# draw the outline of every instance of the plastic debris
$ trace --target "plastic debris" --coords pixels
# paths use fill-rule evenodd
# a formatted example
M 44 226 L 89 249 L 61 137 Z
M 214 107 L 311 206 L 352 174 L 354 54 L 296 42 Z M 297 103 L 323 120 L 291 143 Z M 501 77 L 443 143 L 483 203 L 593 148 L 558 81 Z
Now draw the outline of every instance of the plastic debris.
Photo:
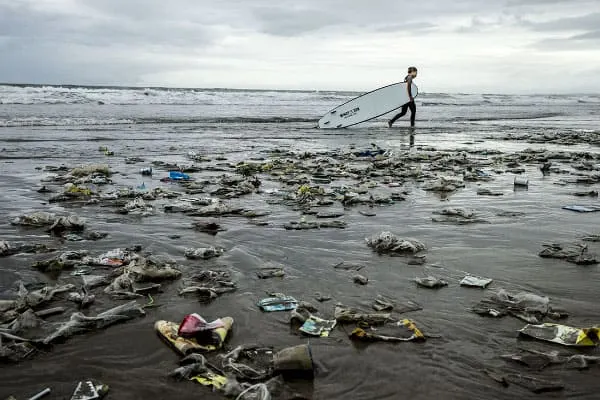
M 587 235 L 581 239 L 584 241 L 591 242 L 600 242 L 600 234 L 589 234 L 591 235 Z
M 204 334 L 199 337 L 191 338 L 186 338 L 178 335 L 179 325 L 180 324 L 163 320 L 155 322 L 154 327 L 158 335 L 177 352 L 183 355 L 188 355 L 191 353 L 213 351 L 220 349 L 223 345 L 234 322 L 233 318 L 229 317 L 224 317 L 219 319 L 223 322 L 223 326 L 215 329 Z
M 343 261 L 333 266 L 334 269 L 337 269 L 349 271 L 352 270 L 357 272 L 365 268 L 366 266 L 364 265 L 352 263 L 348 263 L 348 262 Z
M 426 246 L 422 243 L 413 239 L 401 239 L 389 232 L 383 232 L 371 238 L 366 238 L 367 245 L 380 254 L 385 253 L 411 254 L 415 254 L 420 252 L 426 250 Z
M 360 210 L 359 213 L 360 214 L 367 217 L 375 217 L 377 214 L 373 212 L 365 210 Z
M 332 300 L 332 298 L 330 295 L 326 295 L 319 293 L 315 293 L 315 300 L 317 300 L 319 302 L 324 302 Z
M 212 386 L 216 389 L 222 389 L 227 384 L 228 380 L 226 377 L 213 372 L 208 370 L 207 370 L 201 375 L 197 375 L 191 378 L 190 380 L 194 381 L 201 384 L 205 386 Z
M 453 192 L 460 188 L 464 188 L 465 184 L 463 180 L 459 178 L 455 177 L 448 176 L 446 177 L 441 177 L 438 179 L 429 183 L 423 187 L 423 190 L 444 193 L 448 193 Z
M 206 359 L 201 354 L 191 354 L 180 360 L 180 366 L 171 372 L 169 376 L 178 380 L 191 380 L 206 386 L 212 386 L 218 390 L 223 389 L 228 382 L 228 378 L 211 370 L 208 366 Z
M 284 277 L 285 275 L 283 268 L 277 267 L 263 267 L 256 273 L 258 278 L 263 279 L 265 279 L 277 277 Z
M 314 377 L 314 367 L 311 348 L 310 345 L 301 345 L 285 348 L 276 353 L 273 358 L 274 372 L 289 375 Z
M 25 359 L 37 350 L 30 342 L 32 341 L 0 330 L 0 362 L 4 363 L 7 362 L 18 362 Z
M 182 273 L 177 269 L 157 258 L 151 256 L 147 258 L 140 257 L 130 262 L 126 268 L 124 273 L 125 273 L 135 282 L 141 283 L 142 282 L 153 282 L 178 279 Z
M 571 245 L 553 244 L 551 245 L 544 245 L 544 248 L 540 251 L 539 256 L 543 258 L 550 258 L 561 259 L 579 265 L 592 265 L 600 263 L 600 259 L 594 254 L 590 253 L 586 244 L 577 244 Z
M 186 283 L 187 286 L 182 289 L 179 293 L 180 295 L 191 294 L 197 295 L 201 301 L 208 302 L 213 300 L 225 293 L 236 291 L 236 286 L 235 282 L 231 281 L 231 273 L 227 271 L 213 270 L 205 270 L 193 276 Z
M 271 400 L 271 395 L 266 385 L 262 383 L 250 387 L 242 392 L 235 400 Z
M 283 225 L 286 230 L 300 230 L 323 229 L 329 228 L 340 229 L 345 229 L 347 225 L 345 221 L 337 220 L 320 222 L 314 221 L 306 221 L 303 220 L 299 221 L 292 221 Z
M 73 231 L 78 232 L 82 231 L 85 227 L 85 222 L 76 215 L 70 215 L 67 217 L 58 217 L 50 227 L 48 231 L 56 235 L 60 235 L 66 231 Z
M 107 176 L 107 177 L 111 175 L 110 169 L 108 165 L 98 164 L 100 165 L 87 165 L 75 168 L 70 171 L 70 175 L 74 177 L 84 177 L 97 174 Z
M 576 369 L 580 370 L 589 368 L 590 364 L 596 364 L 600 362 L 600 357 L 596 356 L 589 356 L 581 354 L 567 355 L 561 354 L 557 351 L 542 352 L 533 350 L 526 349 L 519 352 L 520 353 L 504 355 L 501 357 L 505 360 L 516 362 L 534 370 L 541 370 L 550 365 L 563 365 L 569 369 Z
M 219 232 L 225 231 L 225 228 L 222 228 L 221 225 L 215 222 L 211 221 L 196 221 L 192 223 L 192 227 L 197 231 L 207 233 L 213 235 L 215 235 Z
M 506 315 L 510 315 L 530 323 L 541 323 L 544 317 L 549 316 L 557 319 L 562 317 L 562 314 L 554 312 L 550 307 L 549 303 L 550 301 L 548 297 L 539 296 L 531 293 L 522 292 L 514 294 L 510 293 L 501 288 L 497 293 L 493 294 L 489 299 L 484 299 L 473 308 L 474 312 L 480 315 L 496 317 L 501 317 Z
M 181 366 L 172 371 L 169 375 L 172 378 L 179 380 L 191 380 L 195 376 L 199 376 L 203 375 L 209 371 L 208 367 L 206 365 L 206 359 L 201 355 L 196 353 L 192 353 L 180 361 Z M 190 356 L 194 357 L 195 362 L 186 362 Z
M 367 285 L 369 281 L 369 279 L 363 275 L 357 274 L 352 277 L 353 282 L 360 285 Z
M 101 255 L 97 258 L 95 262 L 99 265 L 118 267 L 123 265 L 129 262 L 129 256 L 127 251 L 120 248 L 118 248 L 107 252 Z
M 537 378 L 520 374 L 505 374 L 501 372 L 486 370 L 485 373 L 492 379 L 506 387 L 510 384 L 514 384 L 520 386 L 536 394 L 547 392 L 558 391 L 564 389 L 564 385 L 560 382 L 544 380 Z
M 599 192 L 596 190 L 592 190 L 590 191 L 582 191 L 574 192 L 573 195 L 579 197 L 597 197 L 599 196 Z
M 335 328 L 337 321 L 335 320 L 327 320 L 311 315 L 304 323 L 299 329 L 302 332 L 312 336 L 328 337 L 331 331 Z
M 139 197 L 127 203 L 117 211 L 122 214 L 134 214 L 144 216 L 152 215 L 154 212 L 154 208 L 150 205 L 146 203 L 142 197 Z
M 448 286 L 447 282 L 441 279 L 432 276 L 429 276 L 425 277 L 419 277 L 415 278 L 415 282 L 416 282 L 418 286 L 426 288 L 435 289 L 437 289 L 443 287 Z
M 477 195 L 484 196 L 502 196 L 505 194 L 502 192 L 498 191 L 494 191 L 490 189 L 485 188 L 481 188 L 477 190 Z
M 344 216 L 344 213 L 340 211 L 341 212 L 333 211 L 321 211 L 316 214 L 316 218 L 323 219 L 334 218 L 338 218 Z
M 368 332 L 362 328 L 358 327 L 351 332 L 349 336 L 353 339 L 364 341 L 374 341 L 397 342 L 420 341 L 424 341 L 425 337 L 422 333 L 416 326 L 412 320 L 405 319 L 397 323 L 397 326 L 405 327 L 412 334 L 408 337 L 400 337 L 377 334 Z
M 477 217 L 474 211 L 469 210 L 462 208 L 446 208 L 433 214 L 439 215 L 432 218 L 433 222 L 445 223 L 449 223 L 463 225 L 461 224 L 484 223 L 488 221 Z
M 67 300 L 69 301 L 77 303 L 79 306 L 79 308 L 86 308 L 90 306 L 95 300 L 95 296 L 92 294 L 86 293 L 72 292 L 68 294 Z
M 184 318 L 178 329 L 178 335 L 184 337 L 189 338 L 193 338 L 207 331 L 211 331 L 225 326 L 222 320 L 218 319 L 212 322 L 208 322 L 198 314 L 194 313 L 186 316 Z
M 335 318 L 338 323 L 357 323 L 362 322 L 366 323 L 370 325 L 381 325 L 391 320 L 391 314 L 387 313 L 363 313 L 358 310 L 352 308 L 348 308 L 338 304 L 335 308 Z
M 50 248 L 43 244 L 29 244 L 11 243 L 2 240 L 0 243 L 0 257 L 10 256 L 23 253 L 28 254 L 32 254 L 47 253 L 55 251 L 56 249 Z
M 380 296 L 378 296 L 375 300 L 373 307 L 374 310 L 379 312 L 384 311 L 389 311 L 393 310 L 394 306 L 392 302 L 387 300 Z
M 140 168 L 140 174 L 143 176 L 152 176 L 153 174 L 153 169 L 150 167 Z
M 361 151 L 356 152 L 352 153 L 357 157 L 374 157 L 378 155 L 384 155 L 386 152 L 386 150 L 379 148 L 375 148 L 377 149 L 369 149 Z
M 180 181 L 187 181 L 191 179 L 192 178 L 188 175 L 182 172 L 178 171 L 170 171 L 169 173 L 169 177 L 171 180 Z
M 600 211 L 600 206 L 591 205 L 587 206 L 583 205 L 569 205 L 561 207 L 563 208 L 563 209 L 580 213 L 589 213 L 596 212 Z
M 15 218 L 11 220 L 11 224 L 14 225 L 37 227 L 51 226 L 54 222 L 56 218 L 56 215 L 51 213 L 45 212 L 35 212 L 30 214 L 24 214 Z
M 516 176 L 514 179 L 514 186 L 517 187 L 528 187 L 529 185 L 529 181 L 527 177 L 520 177 Z
M 255 345 L 243 345 L 237 347 L 225 355 L 219 356 L 221 359 L 221 369 L 229 376 L 234 376 L 245 381 L 259 381 L 267 379 L 273 374 L 273 349 L 269 347 L 263 347 Z
M 94 382 L 87 380 L 89 381 L 80 381 L 77 386 L 70 400 L 95 400 L 103 398 L 107 394 L 109 390 L 109 386 L 102 384 L 95 384 Z
M 558 381 L 550 381 L 524 375 L 520 374 L 509 374 L 505 376 L 507 382 L 523 387 L 529 390 L 534 393 L 543 393 L 548 392 L 559 391 L 564 389 L 564 384 Z
M 544 341 L 552 342 L 566 346 L 587 347 L 592 347 L 597 346 L 600 342 L 599 335 L 600 329 L 595 327 L 589 328 L 576 328 L 563 325 L 549 323 L 545 323 L 540 325 L 534 325 L 528 324 L 518 332 L 522 335 Z
M 259 308 L 263 311 L 267 312 L 282 311 L 289 311 L 297 308 L 298 304 L 297 300 L 295 298 L 287 296 L 280 296 L 278 297 L 273 297 L 267 298 L 260 300 L 257 304 Z
M 522 292 L 514 294 L 510 293 L 501 288 L 497 293 L 494 294 L 488 299 L 483 300 L 473 307 L 473 311 L 478 314 L 483 316 L 502 317 L 506 315 L 511 315 L 529 323 L 541 323 L 546 316 L 556 319 L 563 318 L 563 313 L 555 312 L 550 306 L 550 301 L 548 297 L 539 296 L 531 293 Z
M 19 289 L 15 307 L 18 310 L 23 310 L 27 308 L 32 308 L 34 309 L 39 306 L 54 299 L 55 296 L 59 294 L 69 292 L 75 289 L 74 285 L 70 284 L 55 286 L 46 286 L 41 289 L 30 291 L 26 288 L 22 282 L 18 282 Z
M 43 344 L 48 344 L 53 343 L 60 339 L 65 339 L 78 334 L 87 332 L 96 329 L 103 329 L 115 324 L 145 315 L 144 310 L 134 301 L 113 308 L 103 312 L 94 317 L 89 317 L 79 312 L 72 314 L 69 321 L 65 322 L 53 333 L 43 339 Z
M 189 248 L 185 250 L 184 254 L 186 258 L 191 259 L 207 259 L 214 258 L 218 257 L 224 253 L 224 249 L 217 247 L 210 247 L 206 248 Z
M 492 279 L 485 278 L 473 276 L 471 275 L 467 275 L 460 283 L 461 286 L 470 287 L 475 287 L 485 289 L 488 285 L 492 283 Z
M 42 310 L 35 312 L 35 316 L 42 318 L 53 315 L 60 314 L 66 311 L 66 308 L 62 307 L 55 307 L 43 310 Z
M 38 400 L 47 395 L 51 393 L 51 389 L 49 388 L 47 388 L 45 389 L 33 396 L 28 399 L 29 400 Z

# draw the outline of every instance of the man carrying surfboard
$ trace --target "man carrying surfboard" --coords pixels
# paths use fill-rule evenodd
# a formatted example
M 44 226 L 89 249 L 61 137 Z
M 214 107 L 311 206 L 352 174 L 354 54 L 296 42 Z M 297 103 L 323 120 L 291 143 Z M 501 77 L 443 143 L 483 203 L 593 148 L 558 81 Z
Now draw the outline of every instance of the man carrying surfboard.
M 411 114 L 410 120 L 411 122 L 411 127 L 415 126 L 416 107 L 412 93 L 412 82 L 417 76 L 417 67 L 408 67 L 408 74 L 403 81 L 408 85 L 406 85 L 408 94 L 410 101 L 402 106 L 401 112 L 388 121 L 388 126 L 391 128 L 394 123 L 398 119 L 405 115 L 410 108 Z

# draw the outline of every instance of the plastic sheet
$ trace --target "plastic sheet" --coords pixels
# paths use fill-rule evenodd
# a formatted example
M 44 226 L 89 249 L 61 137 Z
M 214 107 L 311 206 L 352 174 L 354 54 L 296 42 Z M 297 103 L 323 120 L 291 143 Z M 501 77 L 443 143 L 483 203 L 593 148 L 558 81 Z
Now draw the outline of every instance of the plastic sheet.
M 297 300 L 295 298 L 287 296 L 282 296 L 280 297 L 273 297 L 267 298 L 260 300 L 257 304 L 259 308 L 263 311 L 267 312 L 282 311 L 289 311 L 297 308 L 298 304 Z
M 72 314 L 69 321 L 65 322 L 53 333 L 43 339 L 43 343 L 48 344 L 53 343 L 61 339 L 66 339 L 72 336 L 90 331 L 103 329 L 115 324 L 146 315 L 144 310 L 134 301 L 118 306 L 103 312 L 94 317 L 89 317 L 79 312 Z
M 527 325 L 519 331 L 520 334 L 540 340 L 560 344 L 565 346 L 588 347 L 594 347 L 600 344 L 599 334 L 600 329 L 595 327 L 589 328 L 578 328 L 562 325 L 549 323 L 545 323 L 540 325 Z
M 366 239 L 367 245 L 377 252 L 380 253 L 416 254 L 427 249 L 423 243 L 413 239 L 401 239 L 389 232 L 383 232 L 378 235 Z

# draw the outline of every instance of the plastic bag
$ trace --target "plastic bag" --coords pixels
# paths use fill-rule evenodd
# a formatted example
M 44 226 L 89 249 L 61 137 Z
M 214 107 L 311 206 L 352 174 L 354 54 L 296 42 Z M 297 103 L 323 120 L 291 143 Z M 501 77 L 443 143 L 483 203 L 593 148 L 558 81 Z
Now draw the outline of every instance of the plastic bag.
M 271 400 L 271 396 L 269 390 L 265 384 L 262 383 L 252 386 L 241 393 L 235 400 Z
M 219 328 L 221 328 L 225 326 L 222 320 L 218 319 L 214 321 L 209 323 L 203 318 L 199 315 L 195 313 L 185 316 L 178 330 L 178 335 L 183 337 L 192 338 L 196 337 L 198 334 L 213 330 Z

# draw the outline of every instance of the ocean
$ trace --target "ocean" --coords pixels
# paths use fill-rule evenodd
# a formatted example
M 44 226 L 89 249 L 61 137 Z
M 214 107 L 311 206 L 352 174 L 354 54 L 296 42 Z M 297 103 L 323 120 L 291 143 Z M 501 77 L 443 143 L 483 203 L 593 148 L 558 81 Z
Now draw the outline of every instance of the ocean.
M 111 386 L 110 399 L 224 397 L 192 382 L 176 382 L 166 376 L 177 364 L 178 356 L 157 337 L 152 326 L 159 318 L 179 322 L 186 313 L 197 312 L 209 320 L 230 315 L 236 321 L 227 348 L 251 342 L 279 348 L 310 342 L 318 370 L 314 380 L 288 382 L 304 399 L 479 399 L 598 398 L 598 365 L 582 371 L 558 365 L 537 372 L 500 357 L 523 349 L 597 355 L 597 350 L 576 350 L 518 338 L 517 331 L 527 323 L 514 317 L 486 318 L 470 311 L 475 304 L 501 289 L 545 295 L 571 315 L 561 323 L 582 327 L 598 325 L 600 317 L 595 299 L 600 278 L 597 265 L 585 266 L 538 257 L 543 244 L 576 242 L 598 231 L 599 213 L 582 214 L 561 209 L 568 204 L 599 205 L 597 196 L 575 196 L 574 192 L 594 192 L 600 188 L 600 95 L 518 95 L 421 93 L 417 98 L 417 128 L 411 132 L 407 116 L 389 130 L 384 117 L 347 130 L 317 130 L 315 121 L 332 108 L 359 94 L 348 92 L 0 85 L 0 216 L 0 240 L 24 243 L 43 243 L 63 251 L 83 249 L 95 254 L 139 244 L 148 252 L 175 260 L 186 275 L 208 268 L 229 268 L 238 284 L 237 291 L 206 304 L 178 295 L 181 282 L 167 283 L 144 318 L 75 337 L 16 364 L 0 364 L 0 397 L 26 398 L 49 386 L 57 398 L 67 398 L 80 379 L 95 378 Z M 108 164 L 114 173 L 111 184 L 98 191 L 144 186 L 149 191 L 160 188 L 184 192 L 185 188 L 159 180 L 168 175 L 167 163 L 199 167 L 190 175 L 205 186 L 201 197 L 219 197 L 214 190 L 239 162 L 269 163 L 286 158 L 290 168 L 279 175 L 262 171 L 260 191 L 223 200 L 248 209 L 268 212 L 259 225 L 242 216 L 213 218 L 226 229 L 213 236 L 191 229 L 191 222 L 207 219 L 163 212 L 163 206 L 172 200 L 157 201 L 155 214 L 146 217 L 116 214 L 114 207 L 92 204 L 49 203 L 49 194 L 37 193 L 42 184 L 60 193 L 49 166 L 70 168 L 87 164 Z M 356 343 L 347 338 L 352 327 L 340 326 L 327 338 L 307 338 L 289 328 L 287 313 L 262 313 L 254 304 L 268 292 L 281 292 L 315 304 L 323 317 L 332 318 L 336 302 L 368 311 L 379 294 L 398 303 L 417 302 L 423 310 L 393 314 L 397 318 L 411 318 L 429 337 L 425 343 Z M 315 218 L 309 211 L 285 200 L 303 184 L 339 191 L 349 188 L 383 196 L 401 191 L 403 199 L 388 204 L 344 206 L 336 199 L 331 208 L 344 214 L 346 229 L 284 230 L 287 222 Z M 68 242 L 40 230 L 14 227 L 9 220 L 30 211 L 50 211 L 60 215 L 73 213 L 85 219 L 88 228 L 109 233 L 100 241 Z M 30 285 L 80 282 L 66 271 L 56 279 L 30 267 L 49 254 L 20 254 L 0 259 L 0 299 L 15 298 L 17 280 Z M 382 231 L 422 241 L 428 248 L 424 266 L 370 251 L 364 239 Z M 486 368 L 564 383 L 562 392 L 539 395 L 517 385 L 502 386 L 484 374 Z M 464 181 L 464 186 L 442 193 L 425 189 L 440 176 L 465 176 L 474 164 L 489 181 Z M 485 222 L 461 224 L 435 222 L 432 217 L 448 207 L 473 209 Z M 214 261 L 185 260 L 185 247 L 223 246 L 225 253 Z M 332 268 L 342 260 L 366 266 L 359 272 L 369 278 L 367 286 L 354 285 L 350 272 Z M 494 283 L 486 290 L 459 287 L 459 282 L 467 273 L 492 278 Z M 395 167 L 381 166 L 371 159 L 356 158 L 354 154 L 378 147 L 387 152 Z M 443 277 L 450 285 L 436 291 L 416 287 L 413 278 L 429 275 Z M 120 303 L 99 290 L 87 315 L 93 315 Z M 263 265 L 282 266 L 285 278 L 259 280 L 255 273 Z M 77 310 L 72 303 L 58 299 L 69 311 L 47 320 L 48 330 Z M 317 184 L 311 176 L 332 170 L 330 183 Z M 529 179 L 528 190 L 514 190 L 514 177 Z M 332 296 L 331 302 L 317 303 L 316 292 Z M 546 162 L 553 162 L 552 173 L 544 174 L 539 168 Z M 154 167 L 153 177 L 139 175 L 140 168 Z M 598 242 L 587 242 L 590 252 L 600 252 Z M 482 188 L 495 192 L 498 196 L 477 195 Z M 377 215 L 370 218 L 359 212 L 367 210 Z M 99 148 L 115 153 L 109 157 Z

